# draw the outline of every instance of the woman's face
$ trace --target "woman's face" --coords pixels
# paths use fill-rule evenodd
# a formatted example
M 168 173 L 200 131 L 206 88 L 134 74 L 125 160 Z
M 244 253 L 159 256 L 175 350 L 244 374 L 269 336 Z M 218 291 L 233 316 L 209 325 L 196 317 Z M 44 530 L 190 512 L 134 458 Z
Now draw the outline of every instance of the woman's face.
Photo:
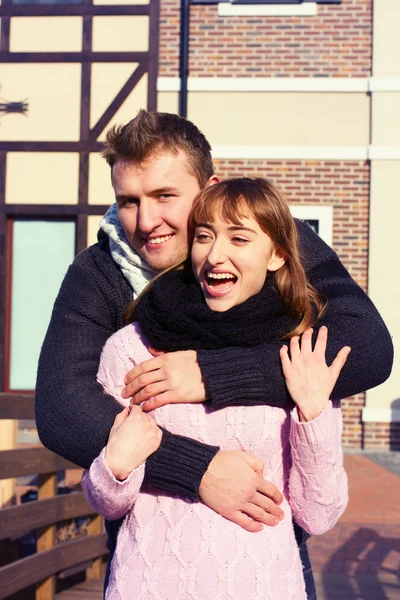
M 194 238 L 191 254 L 193 271 L 202 289 L 208 307 L 213 311 L 222 312 L 242 303 L 260 291 L 264 284 L 268 271 L 276 271 L 284 264 L 285 260 L 276 254 L 273 242 L 252 217 L 243 218 L 240 225 L 224 222 L 217 213 L 211 222 L 200 223 L 195 227 Z

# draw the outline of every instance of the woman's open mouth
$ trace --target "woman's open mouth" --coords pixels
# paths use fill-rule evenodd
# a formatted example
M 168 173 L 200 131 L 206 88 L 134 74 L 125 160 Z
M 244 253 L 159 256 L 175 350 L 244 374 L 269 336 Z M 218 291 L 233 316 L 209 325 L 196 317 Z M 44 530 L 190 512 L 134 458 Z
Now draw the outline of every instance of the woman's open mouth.
M 229 272 L 216 272 L 206 271 L 204 277 L 205 286 L 207 291 L 209 295 L 214 296 L 219 296 L 224 295 L 230 292 L 236 283 L 238 278 L 233 274 Z

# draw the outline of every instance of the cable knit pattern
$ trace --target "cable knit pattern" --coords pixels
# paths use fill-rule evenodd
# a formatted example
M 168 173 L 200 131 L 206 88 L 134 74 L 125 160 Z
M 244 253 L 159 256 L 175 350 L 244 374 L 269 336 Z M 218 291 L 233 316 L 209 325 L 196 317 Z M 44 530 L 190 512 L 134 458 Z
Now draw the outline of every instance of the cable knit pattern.
M 330 403 L 313 422 L 299 423 L 296 412 L 268 406 L 232 407 L 212 412 L 203 404 L 169 405 L 158 409 L 152 413 L 158 424 L 177 434 L 189 436 L 211 445 L 219 445 L 224 450 L 245 450 L 264 461 L 264 477 L 284 491 L 284 520 L 274 528 L 265 527 L 259 534 L 250 533 L 222 517 L 201 503 L 193 504 L 181 498 L 139 492 L 144 466 L 138 468 L 123 482 L 116 481 L 105 464 L 103 451 L 83 477 L 84 492 L 93 508 L 111 520 L 129 512 L 120 530 L 106 595 L 107 600 L 300 600 L 306 598 L 301 564 L 292 526 L 292 512 L 297 521 L 312 534 L 322 533 L 334 525 L 347 504 L 347 480 L 340 448 L 341 422 L 340 408 Z M 132 324 L 113 335 L 103 350 L 98 375 L 99 383 L 123 405 L 128 403 L 120 397 L 124 375 L 129 367 L 149 357 L 144 338 L 137 324 Z

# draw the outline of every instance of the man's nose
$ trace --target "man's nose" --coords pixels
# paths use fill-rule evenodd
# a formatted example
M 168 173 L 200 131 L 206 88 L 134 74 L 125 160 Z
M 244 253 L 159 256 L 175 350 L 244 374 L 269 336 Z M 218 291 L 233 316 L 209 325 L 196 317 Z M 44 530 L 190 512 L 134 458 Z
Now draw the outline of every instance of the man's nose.
M 161 219 L 159 215 L 158 216 L 157 206 L 153 203 L 145 201 L 141 201 L 138 211 L 137 218 L 137 225 L 139 230 L 143 233 L 149 233 L 155 229 L 161 223 Z

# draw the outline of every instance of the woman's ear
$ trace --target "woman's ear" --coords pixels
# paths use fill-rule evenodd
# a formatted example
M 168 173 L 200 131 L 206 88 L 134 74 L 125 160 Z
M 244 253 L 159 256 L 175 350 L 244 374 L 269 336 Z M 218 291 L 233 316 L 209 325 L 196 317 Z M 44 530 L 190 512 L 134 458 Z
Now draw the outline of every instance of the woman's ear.
M 269 262 L 267 268 L 268 271 L 276 271 L 280 269 L 285 263 L 286 261 L 286 257 L 278 250 L 274 250 L 272 254 Z

